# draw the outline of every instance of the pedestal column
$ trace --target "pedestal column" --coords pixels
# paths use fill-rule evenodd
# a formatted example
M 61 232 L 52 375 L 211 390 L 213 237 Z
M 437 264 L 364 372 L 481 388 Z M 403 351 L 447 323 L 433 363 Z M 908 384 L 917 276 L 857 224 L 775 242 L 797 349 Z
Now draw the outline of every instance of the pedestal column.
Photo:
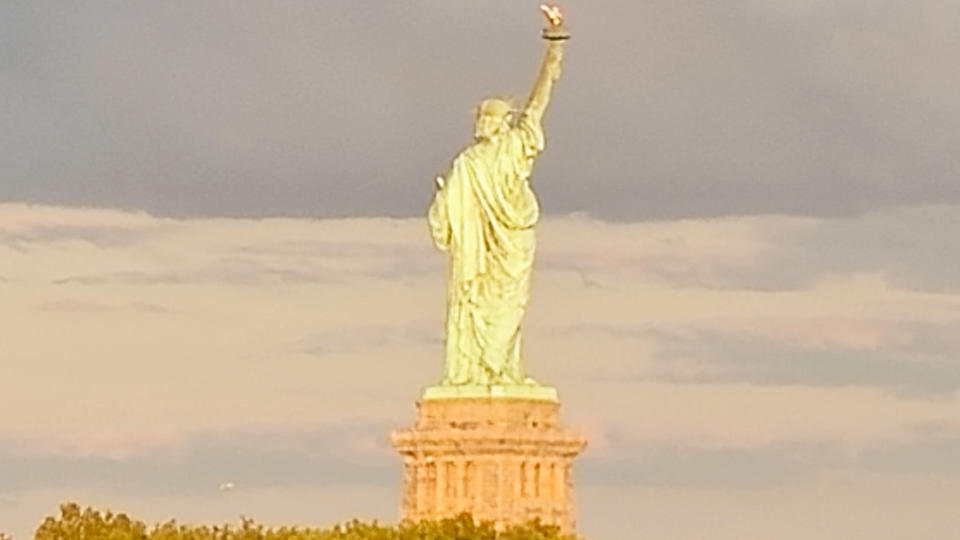
M 500 397 L 466 398 L 465 397 L 424 399 L 418 403 L 418 417 L 413 427 L 393 431 L 391 442 L 405 460 L 404 494 L 416 493 L 412 504 L 409 495 L 402 499 L 401 518 L 407 520 L 437 519 L 454 516 L 463 511 L 471 513 L 476 519 L 493 521 L 499 526 L 525 523 L 538 517 L 544 523 L 557 525 L 566 532 L 573 532 L 576 524 L 572 485 L 567 472 L 587 442 L 580 434 L 563 428 L 559 421 L 559 403 L 553 400 Z M 412 468 L 417 474 L 412 478 L 408 471 Z

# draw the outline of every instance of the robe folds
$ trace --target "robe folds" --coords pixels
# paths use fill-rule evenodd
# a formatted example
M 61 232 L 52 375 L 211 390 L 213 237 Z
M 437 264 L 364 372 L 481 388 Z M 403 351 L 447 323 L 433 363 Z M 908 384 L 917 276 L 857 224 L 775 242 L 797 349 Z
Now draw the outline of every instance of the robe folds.
M 539 218 L 539 205 L 529 183 L 534 157 L 544 149 L 544 135 L 541 125 L 524 114 L 516 126 L 494 139 L 480 141 L 462 151 L 455 159 L 429 210 L 428 219 L 435 245 L 449 255 L 449 285 L 447 302 L 445 384 L 521 384 L 526 379 L 522 369 L 520 324 L 528 301 L 535 248 L 534 226 Z

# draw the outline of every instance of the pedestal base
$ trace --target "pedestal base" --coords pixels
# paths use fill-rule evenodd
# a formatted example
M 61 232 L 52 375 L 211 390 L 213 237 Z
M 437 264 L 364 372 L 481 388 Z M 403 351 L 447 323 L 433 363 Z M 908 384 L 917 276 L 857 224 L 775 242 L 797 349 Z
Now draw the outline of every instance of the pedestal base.
M 418 405 L 418 417 L 414 427 L 393 431 L 390 439 L 404 461 L 403 492 L 400 517 L 406 520 L 438 519 L 469 511 L 476 519 L 493 521 L 499 526 L 524 523 L 537 517 L 544 523 L 558 525 L 564 532 L 573 532 L 575 525 L 572 464 L 587 442 L 582 436 L 562 428 L 559 422 L 559 403 L 554 399 L 534 398 L 494 397 L 485 393 L 485 397 L 425 398 Z

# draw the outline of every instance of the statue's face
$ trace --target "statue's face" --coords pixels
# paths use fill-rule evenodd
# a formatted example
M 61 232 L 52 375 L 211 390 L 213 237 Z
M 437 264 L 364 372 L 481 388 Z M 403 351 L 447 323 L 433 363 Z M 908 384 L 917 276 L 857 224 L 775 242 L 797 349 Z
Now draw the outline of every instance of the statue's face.
M 510 127 L 512 119 L 512 107 L 508 102 L 498 99 L 487 99 L 482 102 L 477 111 L 477 115 L 475 123 L 475 138 L 478 140 L 486 140 L 491 139 L 507 131 Z

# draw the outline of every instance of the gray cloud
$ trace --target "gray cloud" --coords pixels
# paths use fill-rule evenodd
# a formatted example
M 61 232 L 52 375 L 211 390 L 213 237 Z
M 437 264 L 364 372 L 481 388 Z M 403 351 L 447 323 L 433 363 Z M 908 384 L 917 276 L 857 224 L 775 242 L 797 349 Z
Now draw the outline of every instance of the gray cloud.
M 960 439 L 955 425 L 916 426 L 909 441 L 879 441 L 854 454 L 848 453 L 838 441 L 796 441 L 767 446 L 749 447 L 699 446 L 695 444 L 647 444 L 635 441 L 631 435 L 613 430 L 605 432 L 606 446 L 586 453 L 581 459 L 578 471 L 582 483 L 589 486 L 649 486 L 721 489 L 768 489 L 812 479 L 819 473 L 828 470 L 864 471 L 916 475 L 960 476 Z
M 175 311 L 163 305 L 149 302 L 135 301 L 125 305 L 116 305 L 99 302 L 94 302 L 70 298 L 44 302 L 39 306 L 39 310 L 44 312 L 65 313 L 97 313 L 123 311 L 130 311 L 142 313 L 165 314 L 175 313 Z
M 646 250 L 640 242 L 631 250 L 628 245 L 613 257 L 596 257 L 604 251 L 603 238 L 598 238 L 596 248 L 577 244 L 570 252 L 562 242 L 555 240 L 536 262 L 542 271 L 574 271 L 586 287 L 602 287 L 612 273 L 635 272 L 682 287 L 759 290 L 801 290 L 813 285 L 824 276 L 857 273 L 879 273 L 896 288 L 932 292 L 960 292 L 960 237 L 942 233 L 960 228 L 959 206 L 932 205 L 865 214 L 855 219 L 783 220 L 754 221 L 746 237 L 742 231 L 729 240 L 736 246 L 747 241 L 756 254 L 748 258 L 705 256 L 694 246 L 686 245 L 683 236 L 660 240 L 673 243 L 670 248 Z M 418 242 L 404 241 L 402 236 L 369 239 L 331 240 L 321 237 L 223 247 L 224 256 L 202 268 L 187 268 L 158 273 L 127 270 L 106 274 L 65 276 L 57 281 L 95 285 L 107 282 L 144 283 L 188 283 L 223 279 L 234 284 L 262 279 L 304 283 L 317 282 L 331 283 L 359 277 L 405 279 L 441 275 L 444 261 L 427 242 L 425 232 Z M 38 245 L 64 241 L 83 241 L 104 249 L 123 249 L 174 233 L 177 222 L 156 220 L 135 225 L 38 225 L 0 233 L 0 243 L 22 253 Z M 644 234 L 642 230 L 623 232 L 608 224 L 599 225 L 606 234 Z M 409 231 L 410 222 L 388 220 L 383 223 Z M 704 222 L 700 233 L 711 231 L 715 222 Z M 269 220 L 260 225 L 265 229 L 273 226 Z M 725 239 L 716 233 L 718 243 Z
M 354 425 L 330 425 L 311 432 L 208 432 L 192 435 L 178 448 L 146 448 L 124 458 L 85 457 L 36 453 L 13 441 L 0 442 L 0 475 L 5 481 L 0 487 L 0 504 L 15 505 L 18 494 L 36 490 L 93 486 L 120 494 L 129 493 L 141 498 L 208 495 L 216 492 L 219 485 L 229 481 L 239 490 L 249 489 L 365 485 L 394 487 L 399 477 L 400 463 L 386 441 L 390 426 L 387 422 L 360 422 Z M 913 443 L 877 444 L 854 456 L 846 454 L 838 444 L 798 442 L 758 448 L 704 447 L 688 444 L 646 445 L 619 439 L 613 434 L 606 449 L 589 451 L 578 462 L 578 482 L 585 486 L 652 486 L 721 489 L 769 489 L 813 478 L 818 471 L 846 469 L 918 474 L 960 474 L 956 459 L 960 439 L 934 435 Z
M 69 6 L 49 0 L 4 3 L 0 10 L 0 32 L 6 39 L 0 58 L 0 115 L 6 127 L 0 135 L 0 159 L 6 164 L 0 199 L 142 208 L 168 215 L 420 215 L 429 199 L 432 178 L 468 140 L 471 108 L 482 95 L 507 92 L 523 96 L 539 61 L 536 2 L 491 1 L 475 11 L 466 2 L 358 3 L 346 1 L 262 3 L 217 1 L 122 4 L 98 1 Z M 960 200 L 960 186 L 956 183 L 960 78 L 953 64 L 960 51 L 954 28 L 960 5 L 936 0 L 909 2 L 741 2 L 734 6 L 707 0 L 629 2 L 622 0 L 569 1 L 567 5 L 575 37 L 548 127 L 550 145 L 535 178 L 547 212 L 583 210 L 602 217 L 626 219 L 778 212 L 837 216 L 892 205 Z
M 811 479 L 824 470 L 852 470 L 917 475 L 960 476 L 960 439 L 954 435 L 928 436 L 913 442 L 892 442 L 876 444 L 855 455 L 847 454 L 839 444 L 798 442 L 758 448 L 702 447 L 694 445 L 645 445 L 621 441 L 597 455 L 585 454 L 577 471 L 582 483 L 588 486 L 648 486 L 720 489 L 770 489 Z
M 344 273 L 354 276 L 401 279 L 425 275 L 438 275 L 442 268 L 442 258 L 437 255 L 427 241 L 425 232 L 423 242 L 411 243 L 396 243 L 365 241 L 333 241 L 320 239 L 274 243 L 267 245 L 252 245 L 240 247 L 236 253 L 275 260 L 279 258 L 296 260 L 304 258 L 321 261 L 344 263 L 344 261 L 362 261 L 363 265 L 353 268 Z M 400 223 L 393 222 L 399 227 Z
M 653 344 L 652 364 L 627 373 L 619 372 L 618 377 L 692 384 L 707 383 L 746 383 L 763 385 L 838 386 L 874 386 L 916 397 L 942 397 L 960 389 L 960 363 L 955 356 L 960 348 L 960 326 L 956 322 L 940 324 L 902 322 L 889 332 L 901 341 L 875 349 L 856 348 L 839 344 L 803 344 L 762 335 L 703 327 L 617 327 L 594 325 L 555 330 L 555 333 L 599 333 L 619 339 Z
M 431 321 L 422 321 L 418 324 L 396 325 L 372 325 L 331 330 L 306 336 L 289 349 L 294 352 L 318 356 L 324 356 L 335 354 L 353 353 L 389 347 L 401 347 L 416 344 L 442 348 L 443 338 L 439 329 L 435 328 Z
M 960 364 L 953 358 L 919 359 L 900 354 L 844 348 L 830 349 L 787 345 L 764 339 L 734 338 L 719 338 L 715 336 L 692 343 L 675 343 L 658 355 L 658 368 L 648 378 L 678 382 L 729 383 L 744 383 L 771 385 L 837 386 L 878 386 L 914 395 L 923 394 L 948 395 L 960 387 Z
M 358 241 L 340 241 L 325 239 L 276 242 L 265 245 L 252 245 L 239 247 L 238 252 L 260 256 L 286 256 L 326 258 L 348 257 L 353 258 L 400 258 L 415 255 L 420 256 L 425 253 L 433 253 L 426 241 L 413 245 L 402 243 L 391 244 L 386 242 Z M 426 240 L 426 232 L 423 239 Z
M 861 457 L 864 466 L 870 470 L 906 474 L 941 475 L 960 475 L 960 436 L 955 436 L 928 437 L 916 442 L 896 444 L 868 449 Z
M 429 252 L 426 243 L 415 245 L 395 245 L 364 242 L 331 242 L 321 241 L 296 241 L 267 245 L 244 245 L 236 248 L 226 247 L 223 255 L 208 263 L 166 270 L 120 270 L 111 272 L 64 276 L 52 280 L 53 284 L 101 285 L 108 283 L 121 283 L 135 285 L 220 283 L 239 285 L 254 285 L 268 282 L 297 283 L 343 283 L 360 278 L 407 280 L 426 275 L 438 275 L 442 270 L 442 259 Z M 73 236 L 64 228 L 56 239 Z M 46 239 L 34 238 L 32 242 L 54 241 L 50 238 Z
M 919 209 L 904 209 L 888 215 L 870 215 L 857 220 L 827 221 L 816 229 L 791 233 L 782 238 L 784 249 L 766 261 L 768 272 L 773 273 L 774 269 L 804 268 L 807 273 L 831 273 L 865 271 L 880 271 L 896 287 L 933 292 L 960 291 L 960 259 L 956 255 L 960 250 L 960 238 L 948 232 L 960 229 L 960 213 L 947 206 L 932 206 Z
M 94 302 L 72 299 L 63 299 L 59 300 L 45 302 L 39 306 L 40 311 L 51 312 L 77 313 L 106 312 L 115 311 L 116 307 L 104 303 Z
M 188 496 L 216 492 L 221 482 L 233 482 L 239 490 L 282 486 L 377 485 L 392 484 L 400 468 L 386 440 L 389 427 L 386 423 L 359 422 L 355 425 L 331 425 L 306 433 L 205 432 L 193 435 L 179 448 L 148 448 L 123 458 L 40 454 L 10 440 L 0 444 L 0 496 L 48 488 L 95 486 L 143 496 Z
M 176 311 L 166 306 L 159 304 L 148 302 L 137 301 L 130 304 L 130 309 L 134 311 L 143 313 L 166 314 L 176 313 Z
M 31 244 L 64 241 L 80 241 L 92 244 L 100 248 L 109 249 L 128 247 L 149 238 L 154 232 L 140 227 L 97 226 L 99 227 L 62 225 L 60 226 L 39 226 L 20 231 L 12 232 L 0 230 L 0 245 L 5 245 L 21 252 L 27 252 Z
M 685 487 L 719 489 L 763 489 L 772 488 L 810 478 L 822 468 L 843 466 L 845 461 L 840 448 L 826 445 L 796 443 L 772 448 L 704 448 L 686 445 L 646 447 L 633 447 L 631 456 L 613 457 L 585 455 L 578 473 L 586 485 L 654 486 Z
M 238 285 L 253 285 L 268 282 L 299 283 L 333 283 L 342 281 L 329 273 L 272 265 L 252 260 L 228 257 L 219 259 L 209 264 L 190 268 L 165 271 L 151 271 L 129 270 L 85 275 L 69 276 L 53 280 L 52 284 L 61 285 L 67 284 L 98 285 L 109 283 L 120 283 L 136 285 L 156 285 L 210 283 L 218 283 Z
M 798 218 L 779 216 L 763 216 L 699 221 L 679 221 L 621 225 L 584 219 L 580 216 L 565 216 L 542 225 L 542 248 L 536 264 L 541 271 L 569 272 L 579 276 L 584 286 L 603 287 L 627 278 L 649 280 L 684 288 L 762 291 L 800 291 L 810 289 L 826 278 L 839 278 L 859 274 L 873 274 L 898 290 L 944 293 L 960 292 L 960 236 L 944 232 L 960 229 L 960 205 L 926 205 L 871 212 L 852 218 Z M 564 241 L 559 224 L 593 241 Z
M 960 240 L 956 235 L 943 233 L 960 229 L 960 216 L 955 207 L 934 205 L 865 215 L 855 219 L 827 219 L 797 227 L 777 227 L 760 233 L 761 247 L 755 261 L 737 265 L 707 261 L 699 266 L 670 265 L 668 261 L 660 261 L 664 278 L 679 283 L 712 287 L 769 290 L 802 289 L 810 286 L 825 275 L 863 272 L 880 274 L 896 288 L 934 292 L 960 292 L 960 260 L 955 256 L 960 250 Z

